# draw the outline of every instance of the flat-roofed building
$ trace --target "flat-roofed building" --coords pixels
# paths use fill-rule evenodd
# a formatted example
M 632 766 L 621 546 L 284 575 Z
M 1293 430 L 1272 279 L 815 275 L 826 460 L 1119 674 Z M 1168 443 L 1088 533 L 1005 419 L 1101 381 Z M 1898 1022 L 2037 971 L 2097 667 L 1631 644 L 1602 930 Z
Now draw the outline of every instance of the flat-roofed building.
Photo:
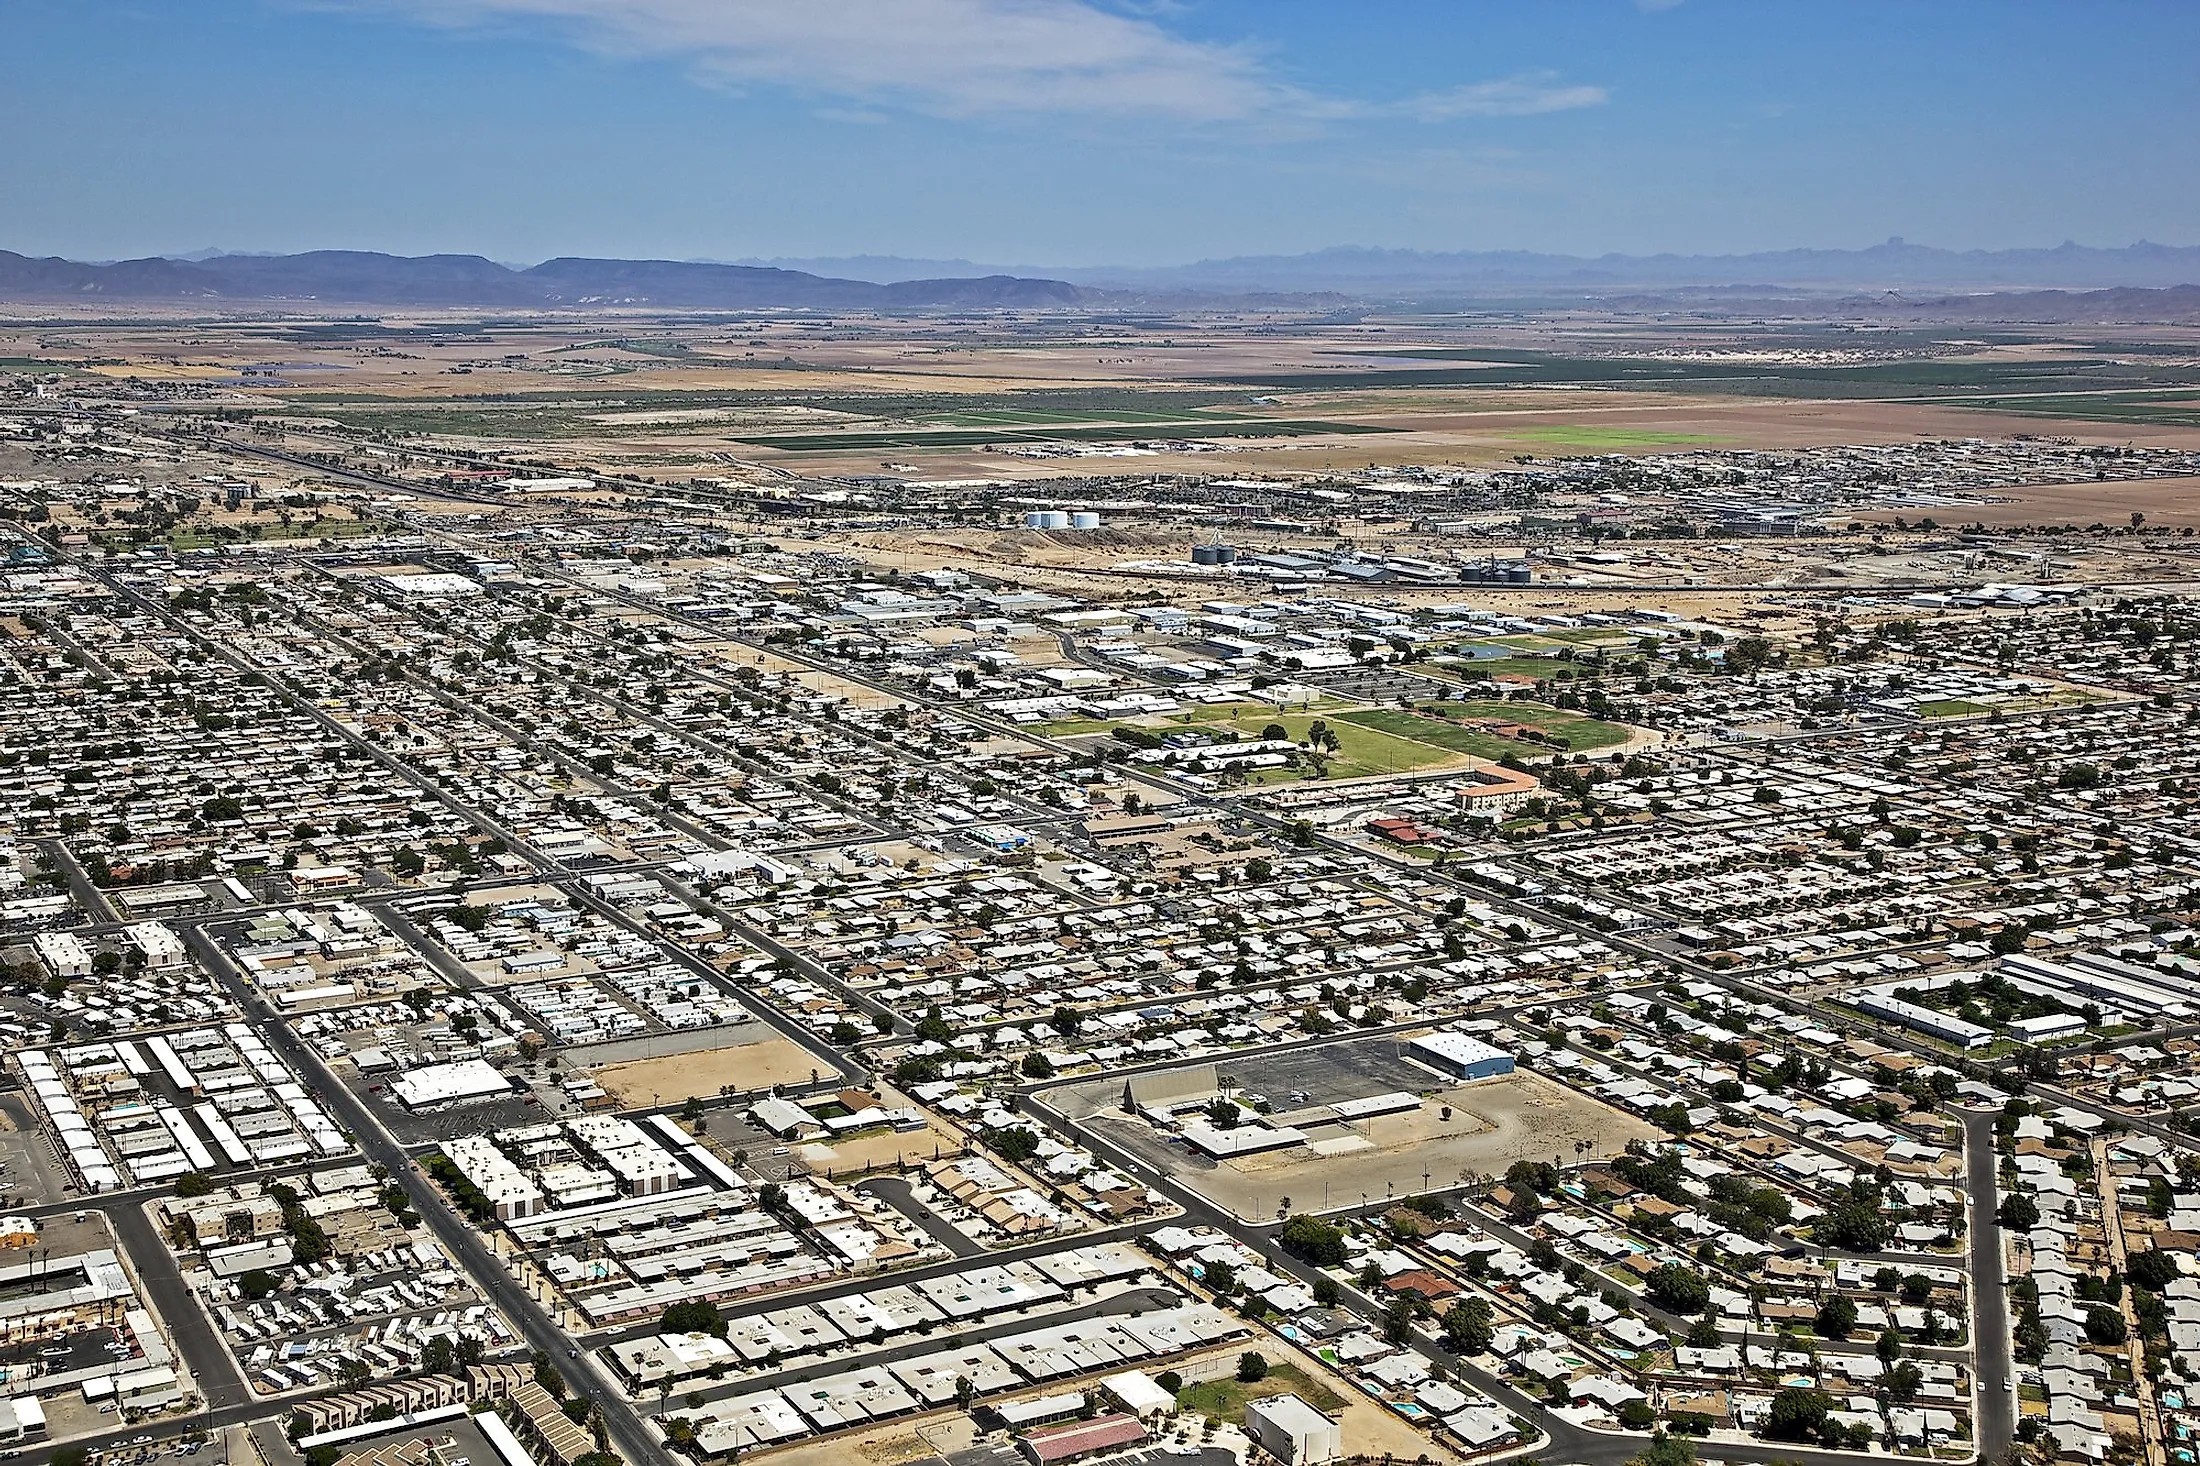
M 1470 1035 L 1449 1031 L 1441 1031 L 1414 1038 L 1408 1046 L 1413 1057 L 1459 1079 L 1471 1081 L 1507 1075 L 1516 1071 L 1513 1055 Z
M 512 1088 L 506 1077 L 492 1065 L 481 1059 L 467 1059 L 450 1063 L 427 1066 L 413 1070 L 391 1083 L 391 1091 L 409 1110 L 418 1111 L 466 1100 L 510 1093 Z
M 1144 1425 L 1134 1417 L 1118 1414 L 1027 1433 L 1018 1442 L 1018 1447 L 1034 1466 L 1054 1466 L 1129 1447 L 1145 1440 L 1147 1435 Z
M 1343 1454 L 1341 1429 L 1337 1421 L 1292 1394 L 1284 1394 L 1247 1402 L 1245 1409 L 1245 1432 L 1266 1451 L 1288 1466 L 1318 1466 L 1338 1459 Z

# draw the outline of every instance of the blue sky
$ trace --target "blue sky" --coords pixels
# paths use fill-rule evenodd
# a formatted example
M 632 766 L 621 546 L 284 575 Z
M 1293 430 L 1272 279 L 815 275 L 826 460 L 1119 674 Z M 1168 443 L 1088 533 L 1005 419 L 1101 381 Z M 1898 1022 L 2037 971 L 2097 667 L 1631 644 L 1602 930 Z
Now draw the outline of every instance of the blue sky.
M 2200 5 L 2183 0 L 1899 0 L 882 0 L 0 0 L 0 249 L 98 259 L 205 247 L 476 252 L 520 262 L 562 254 L 725 258 L 883 253 L 1027 265 L 1154 264 L 1341 245 L 1643 253 L 1861 246 L 1893 235 L 1956 248 L 2200 241 Z

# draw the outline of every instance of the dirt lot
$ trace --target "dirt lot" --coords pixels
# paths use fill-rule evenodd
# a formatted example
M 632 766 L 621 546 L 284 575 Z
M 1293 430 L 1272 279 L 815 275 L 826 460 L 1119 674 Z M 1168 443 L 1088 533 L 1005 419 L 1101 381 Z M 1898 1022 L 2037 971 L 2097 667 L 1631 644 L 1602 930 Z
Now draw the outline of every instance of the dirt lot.
M 1272 1057 L 1260 1066 L 1259 1082 L 1280 1111 L 1287 1093 L 1304 1089 L 1307 1108 L 1399 1090 L 1422 1094 L 1421 1109 L 1346 1125 L 1300 1123 L 1311 1143 L 1236 1160 L 1210 1161 L 1174 1144 L 1120 1110 L 1120 1084 L 1096 1080 L 1052 1092 L 1053 1099 L 1097 1134 L 1170 1171 L 1178 1180 L 1243 1218 L 1265 1218 L 1283 1210 L 1336 1210 L 1391 1195 L 1459 1185 L 1470 1175 L 1498 1175 L 1519 1159 L 1575 1161 L 1616 1155 L 1630 1139 L 1655 1137 L 1655 1126 L 1530 1070 L 1469 1085 L 1447 1085 L 1432 1071 L 1396 1056 L 1387 1040 L 1325 1046 Z
M 2000 488 L 1994 497 L 2006 501 L 1949 511 L 1943 520 L 1975 521 L 1992 526 L 2075 525 L 2082 528 L 2099 522 L 2115 529 L 2126 526 L 2133 511 L 2144 513 L 2148 526 L 2173 527 L 2200 526 L 2200 478 L 2156 478 Z M 1894 510 L 1856 515 L 1867 521 L 1892 521 Z
M 751 1092 L 781 1083 L 808 1083 L 813 1073 L 826 1074 L 816 1056 L 787 1039 L 775 1035 L 755 1041 L 609 1065 L 593 1071 L 591 1076 L 624 1107 L 692 1096 L 715 1096 L 724 1085 Z
M 1303 1147 L 1224 1163 L 1194 1181 L 1206 1193 L 1241 1216 L 1264 1216 L 1289 1196 L 1297 1207 L 1309 1206 L 1319 1190 L 1327 1207 L 1342 1207 L 1366 1198 L 1459 1183 L 1467 1174 L 1498 1175 L 1519 1159 L 1576 1161 L 1576 1143 L 1590 1142 L 1589 1156 L 1600 1158 L 1618 1153 L 1629 1139 L 1655 1137 L 1656 1127 L 1544 1077 L 1523 1071 L 1507 1078 L 1435 1092 L 1416 1113 L 1380 1117 L 1355 1128 L 1370 1145 L 1323 1156 Z M 1454 1108 L 1451 1122 L 1439 1119 L 1445 1104 Z

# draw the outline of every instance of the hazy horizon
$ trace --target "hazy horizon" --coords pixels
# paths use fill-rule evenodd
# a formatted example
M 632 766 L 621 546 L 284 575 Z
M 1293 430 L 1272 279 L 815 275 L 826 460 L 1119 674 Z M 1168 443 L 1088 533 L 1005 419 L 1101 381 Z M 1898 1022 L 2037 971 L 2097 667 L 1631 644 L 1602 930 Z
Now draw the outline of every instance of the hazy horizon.
M 2200 8 L 2163 2 L 2101 9 L 1986 3 L 1754 6 L 1735 0 L 1602 0 L 1525 8 L 1402 0 L 1380 9 L 1240 0 L 807 0 L 221 0 L 152 9 L 112 0 L 15 0 L 0 116 L 49 144 L 0 156 L 11 217 L 0 246 L 28 254 L 103 261 L 204 250 L 290 253 L 327 247 L 533 260 L 567 256 L 720 260 L 881 256 L 1132 269 L 1339 247 L 1643 256 L 1866 247 L 1895 235 L 1953 250 L 2050 247 L 2067 239 L 2200 241 L 2200 158 L 2150 141 L 2200 134 L 2200 94 L 2184 71 L 2200 47 Z

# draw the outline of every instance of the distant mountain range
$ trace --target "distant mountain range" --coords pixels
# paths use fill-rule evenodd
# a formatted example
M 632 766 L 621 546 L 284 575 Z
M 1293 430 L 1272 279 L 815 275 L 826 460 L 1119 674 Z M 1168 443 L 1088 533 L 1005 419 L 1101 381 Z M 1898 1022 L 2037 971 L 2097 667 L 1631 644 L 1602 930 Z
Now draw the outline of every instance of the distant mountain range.
M 1973 321 L 2012 324 L 2200 324 L 2200 285 L 2179 285 L 2159 288 L 2117 287 L 2086 291 L 2049 290 L 1931 297 L 1888 295 L 1834 302 L 1834 308 L 1886 320 L 1912 319 L 1939 322 Z
M 1332 310 L 1348 306 L 1504 304 L 1548 308 L 1595 301 L 1618 310 L 1663 305 L 1741 310 L 1822 309 L 1969 318 L 2015 309 L 2045 311 L 2052 320 L 2186 318 L 2191 302 L 2154 300 L 2148 293 L 2200 284 L 2200 248 L 2138 244 L 2111 250 L 2067 244 L 2053 249 L 1948 251 L 1894 240 L 1863 250 L 1799 250 L 1723 256 L 1565 256 L 1512 251 L 1449 253 L 1343 248 L 1290 256 L 1251 256 L 1166 267 L 988 267 L 965 261 L 876 256 L 740 262 L 558 258 L 526 268 L 472 255 L 397 256 L 351 250 L 286 255 L 196 251 L 193 255 L 89 263 L 0 252 L 0 301 L 166 302 L 232 306 L 309 303 L 324 308 L 771 309 L 918 311 L 1089 307 L 1127 310 L 1220 307 Z
M 1732 255 L 1573 256 L 1516 251 L 1434 253 L 1344 246 L 1298 255 L 1243 256 L 1161 267 L 980 266 L 969 261 L 863 256 L 805 260 L 749 260 L 741 263 L 813 271 L 876 281 L 982 274 L 1041 275 L 1092 288 L 1143 291 L 1336 293 L 1365 298 L 1406 299 L 1735 287 L 1840 293 L 1885 290 L 1935 291 L 2141 288 L 2200 283 L 2200 248 L 2145 244 L 2103 249 L 2069 243 L 2050 249 L 1952 251 L 1895 240 L 1858 250 L 1794 250 Z
M 1085 292 L 1059 280 L 980 275 L 884 283 L 827 277 L 776 268 L 692 262 L 559 258 L 520 270 L 474 255 L 395 256 L 371 252 L 317 251 L 293 255 L 207 254 L 196 260 L 151 258 L 94 264 L 0 252 L 0 299 L 19 301 L 94 300 L 237 304 L 308 302 L 323 306 L 432 307 L 743 309 L 771 308 L 913 310 L 1057 307 L 1079 303 Z

